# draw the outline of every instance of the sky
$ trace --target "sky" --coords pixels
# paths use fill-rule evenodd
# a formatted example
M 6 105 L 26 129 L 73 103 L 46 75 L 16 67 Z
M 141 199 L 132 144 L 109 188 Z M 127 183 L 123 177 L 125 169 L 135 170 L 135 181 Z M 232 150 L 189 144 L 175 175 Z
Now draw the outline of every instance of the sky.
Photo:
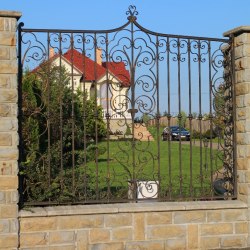
M 211 37 L 221 37 L 224 32 L 236 27 L 244 25 L 250 25 L 250 0 L 159 0 L 107 0 L 103 1 L 99 0 L 92 1 L 80 0 L 72 0 L 68 1 L 62 0 L 1 0 L 0 7 L 1 10 L 11 10 L 20 11 L 22 14 L 20 21 L 24 22 L 26 28 L 47 28 L 70 29 L 109 29 L 120 26 L 126 22 L 126 12 L 129 5 L 135 5 L 139 13 L 138 18 L 138 22 L 147 29 L 163 33 Z
M 93 30 L 99 29 L 103 30 L 116 28 L 121 26 L 127 22 L 126 12 L 130 5 L 135 5 L 138 12 L 137 21 L 140 25 L 149 30 L 161 33 L 170 34 L 194 36 L 218 38 L 223 38 L 223 33 L 236 27 L 250 25 L 250 0 L 158 0 L 107 0 L 103 1 L 99 0 L 92 1 L 80 0 L 72 0 L 68 1 L 62 0 L 45 0 L 41 1 L 37 0 L 1 0 L 0 6 L 1 10 L 12 10 L 21 12 L 22 16 L 19 22 L 24 22 L 24 28 L 51 29 Z M 175 109 L 173 112 L 178 112 L 178 104 L 176 99 Z M 166 92 L 162 94 L 161 100 L 166 99 Z M 202 112 L 207 112 L 209 106 L 205 106 Z M 161 110 L 162 112 L 168 108 L 162 105 Z M 181 106 L 188 107 L 188 101 L 186 97 L 186 104 Z M 173 99 L 177 97 L 176 91 Z M 194 98 L 198 93 L 193 93 Z M 195 112 L 200 111 L 196 108 Z M 194 106 L 198 106 L 197 102 Z

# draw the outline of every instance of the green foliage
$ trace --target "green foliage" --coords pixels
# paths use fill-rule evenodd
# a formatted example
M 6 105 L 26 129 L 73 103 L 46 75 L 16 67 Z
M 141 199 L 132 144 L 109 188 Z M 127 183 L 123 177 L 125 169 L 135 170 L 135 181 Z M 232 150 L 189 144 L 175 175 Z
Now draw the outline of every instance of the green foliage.
M 22 132 L 23 142 L 23 159 L 21 173 L 24 177 L 24 197 L 26 201 L 44 201 L 49 199 L 61 202 L 65 200 L 76 200 L 83 195 L 83 190 L 84 180 L 94 178 L 93 174 L 87 170 L 87 163 L 105 152 L 105 148 L 92 145 L 91 141 L 104 137 L 106 133 L 105 124 L 102 118 L 102 108 L 96 104 L 94 99 L 87 100 L 86 94 L 79 91 L 72 91 L 66 70 L 47 63 L 40 68 L 35 72 L 24 72 L 22 90 L 23 108 Z
M 181 111 L 181 112 L 178 117 L 178 124 L 180 127 L 184 127 L 185 129 L 185 124 L 187 119 L 187 115 L 185 111 Z

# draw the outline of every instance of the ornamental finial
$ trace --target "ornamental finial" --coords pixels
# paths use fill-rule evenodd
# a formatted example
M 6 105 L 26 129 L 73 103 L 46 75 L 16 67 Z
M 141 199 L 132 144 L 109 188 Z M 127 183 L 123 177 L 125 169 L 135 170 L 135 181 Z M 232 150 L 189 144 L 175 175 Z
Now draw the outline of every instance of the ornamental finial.
M 128 19 L 132 21 L 136 20 L 136 16 L 138 15 L 138 11 L 136 10 L 136 6 L 132 5 L 131 4 L 128 8 L 128 12 L 127 10 L 126 15 L 128 15 Z

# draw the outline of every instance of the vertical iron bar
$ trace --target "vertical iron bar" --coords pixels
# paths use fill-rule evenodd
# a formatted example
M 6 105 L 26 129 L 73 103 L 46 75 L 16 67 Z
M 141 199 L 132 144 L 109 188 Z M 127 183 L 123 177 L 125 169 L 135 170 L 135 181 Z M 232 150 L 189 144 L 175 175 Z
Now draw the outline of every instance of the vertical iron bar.
M 84 193 L 85 201 L 87 201 L 87 184 L 88 186 L 87 172 L 88 168 L 87 163 L 87 146 L 86 127 L 86 120 L 87 116 L 86 111 L 87 94 L 91 95 L 89 91 L 89 94 L 86 90 L 86 64 L 85 62 L 86 58 L 86 54 L 85 41 L 86 43 L 85 33 L 82 34 L 83 37 L 82 42 L 83 42 L 82 46 L 83 72 L 82 79 L 83 85 L 82 83 L 83 89 L 82 88 L 83 96 L 83 126 L 84 132 L 83 130 L 84 136 L 83 134 L 84 144 Z M 90 91 L 90 89 L 88 90 Z
M 61 86 L 60 87 L 60 108 L 60 170 L 61 174 L 60 181 L 61 191 L 63 191 L 63 153 L 63 95 L 64 83 L 62 83 L 62 35 L 63 34 L 59 33 L 59 67 L 60 73 L 59 77 L 60 85 L 63 85 Z
M 135 140 L 134 131 L 135 122 L 134 124 L 135 112 L 135 73 L 136 65 L 134 61 L 134 31 L 133 22 L 131 22 L 131 70 L 130 68 L 131 76 L 131 104 L 132 110 L 131 114 L 132 118 L 132 132 L 133 136 L 132 141 L 132 166 L 133 170 L 132 177 L 133 197 L 134 200 L 138 199 L 137 198 L 137 186 L 136 177 L 135 170 L 136 172 L 135 153 L 136 148 L 135 145 L 136 141 Z
M 49 190 L 51 187 L 51 123 L 50 125 L 51 121 L 50 104 L 50 99 L 51 95 L 50 90 L 50 84 L 51 84 L 50 80 L 50 76 L 52 64 L 49 63 L 48 67 L 45 68 L 46 72 L 47 88 L 47 101 L 48 105 L 47 110 L 48 110 L 47 117 L 48 135 L 48 176 Z M 48 31 L 47 36 L 47 43 L 48 61 L 50 58 L 50 34 Z M 50 202 L 50 197 L 49 200 Z
M 74 104 L 74 74 L 73 76 L 74 70 L 74 59 L 75 61 L 74 54 L 74 39 L 73 34 L 72 32 L 70 38 L 71 56 L 71 98 L 72 96 L 71 105 L 71 113 L 72 131 L 72 191 L 73 197 L 75 194 L 75 123 Z
M 105 55 L 106 59 L 106 80 L 107 78 L 106 87 L 106 113 L 107 131 L 107 170 L 107 182 L 108 188 L 107 186 L 108 191 L 107 198 L 109 200 L 111 195 L 110 182 L 110 143 L 110 119 L 109 108 L 110 110 L 109 101 L 109 76 L 108 72 L 109 66 L 109 59 L 108 55 L 109 51 L 108 42 L 109 44 L 108 37 L 108 33 L 106 33 L 105 41 L 106 47 L 106 51 Z M 112 82 L 111 83 L 112 85 Z
M 98 155 L 98 117 L 98 105 L 97 101 L 98 96 L 97 83 L 97 47 L 97 36 L 95 32 L 94 34 L 94 50 L 95 48 L 94 55 L 94 62 L 95 60 L 94 67 L 94 72 L 95 96 L 95 134 L 95 141 L 96 147 L 95 154 L 96 172 L 96 200 L 99 200 L 99 174 Z
M 236 154 L 237 150 L 236 135 L 236 101 L 235 86 L 236 82 L 235 69 L 235 37 L 233 33 L 230 37 L 230 41 L 231 51 L 230 59 L 231 77 L 231 90 L 233 102 L 233 119 L 232 123 L 233 127 L 233 169 L 233 188 L 234 188 L 233 192 L 233 196 L 236 197 L 237 195 L 237 166 L 236 168 L 237 161 Z
M 181 127 L 181 117 L 182 119 L 181 110 L 181 68 L 180 64 L 181 60 L 181 54 L 180 50 L 181 44 L 180 39 L 179 37 L 177 41 L 178 53 L 177 57 L 178 65 L 178 105 L 179 113 L 178 117 L 179 125 L 179 171 L 180 177 L 179 175 L 180 185 L 180 196 L 182 197 L 183 186 L 182 165 L 182 151 L 181 134 L 180 135 Z
M 201 80 L 201 42 L 202 41 L 198 40 L 198 71 L 199 95 L 199 118 L 200 136 L 200 173 L 201 191 L 203 195 L 203 168 L 202 153 L 202 142 L 203 144 L 202 137 L 202 110 L 201 93 L 202 89 Z
M 160 123 L 159 125 L 160 119 L 159 101 L 160 96 L 159 98 L 159 38 L 160 37 L 156 36 L 156 81 L 157 105 L 157 143 L 158 151 L 157 149 L 158 155 L 158 179 L 159 183 L 158 188 L 158 194 L 161 194 L 161 166 L 160 161 L 161 157 L 160 146 L 160 131 L 159 133 L 160 127 Z
M 212 140 L 213 128 L 213 116 L 212 111 L 213 113 L 213 109 L 212 90 L 212 81 L 211 70 L 212 72 L 211 65 L 211 43 L 209 40 L 208 44 L 208 48 L 209 70 L 209 110 L 210 128 L 210 190 L 213 190 L 213 170 L 214 172 L 213 165 L 213 144 Z M 204 163 L 207 164 L 207 162 Z
M 190 141 L 189 146 L 190 144 L 190 162 L 189 160 L 190 168 L 190 194 L 192 198 L 194 196 L 193 191 L 193 153 L 192 148 L 193 150 L 192 139 L 193 129 L 192 125 L 193 121 L 192 108 L 192 87 L 191 68 L 191 60 L 190 56 L 191 52 L 191 46 L 190 39 L 188 39 L 188 45 L 187 43 L 188 49 L 188 76 L 189 94 L 189 123 L 190 137 Z
M 167 86 L 168 104 L 168 128 L 170 133 L 170 128 L 171 110 L 171 95 L 170 90 L 171 92 L 170 81 L 170 44 L 169 37 L 167 37 Z M 169 191 L 168 189 L 169 194 L 169 198 L 171 201 L 172 193 L 172 173 L 171 156 L 171 146 L 170 135 L 169 133 L 168 140 L 168 155 L 169 173 Z
M 22 76 L 23 72 L 22 63 L 22 28 L 24 25 L 24 23 L 19 23 L 18 28 L 18 56 L 17 54 L 18 62 L 18 126 L 19 144 L 18 151 L 19 149 L 19 154 L 18 165 L 19 169 L 18 174 L 19 180 L 18 189 L 20 197 L 18 204 L 20 209 L 23 205 L 24 201 L 23 187 L 24 183 L 24 177 L 19 173 L 21 172 L 23 168 L 22 163 L 24 156 L 24 152 L 22 130 L 22 126 L 23 114 L 22 107 L 23 103 L 22 92 Z

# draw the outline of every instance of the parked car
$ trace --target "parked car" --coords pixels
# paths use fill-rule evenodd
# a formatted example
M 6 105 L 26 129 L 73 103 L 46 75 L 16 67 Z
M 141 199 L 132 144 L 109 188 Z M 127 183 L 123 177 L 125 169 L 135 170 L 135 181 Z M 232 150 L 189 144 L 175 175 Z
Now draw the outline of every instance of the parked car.
M 162 133 L 162 139 L 163 141 L 170 140 L 170 141 L 175 140 L 184 140 L 189 141 L 190 139 L 190 132 L 184 128 L 183 127 L 175 126 L 165 127 Z

